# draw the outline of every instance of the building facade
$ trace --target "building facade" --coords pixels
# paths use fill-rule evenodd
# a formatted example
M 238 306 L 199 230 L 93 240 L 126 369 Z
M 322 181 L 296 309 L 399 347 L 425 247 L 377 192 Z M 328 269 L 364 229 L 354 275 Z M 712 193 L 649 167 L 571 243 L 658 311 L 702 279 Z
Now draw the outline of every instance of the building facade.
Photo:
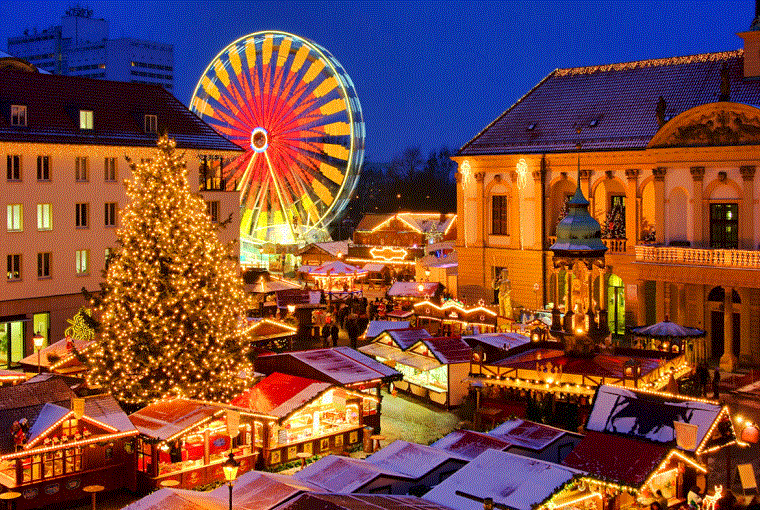
M 40 69 L 55 74 L 160 85 L 171 91 L 174 83 L 173 45 L 131 38 L 109 39 L 109 25 L 107 20 L 93 18 L 92 10 L 84 7 L 71 7 L 61 19 L 61 24 L 38 32 L 25 30 L 22 35 L 7 38 L 7 52 L 16 57 L 25 59 Z
M 607 310 L 610 329 L 615 336 L 624 336 L 627 327 L 669 320 L 707 330 L 706 340 L 695 345 L 695 358 L 719 360 L 722 367 L 732 369 L 737 363 L 760 364 L 760 234 L 756 166 L 760 157 L 760 109 L 752 105 L 760 104 L 760 31 L 740 33 L 745 42 L 745 50 L 579 68 L 555 70 L 468 143 L 454 157 L 459 166 L 457 184 L 459 295 L 469 300 L 492 299 L 493 282 L 505 267 L 512 282 L 512 304 L 529 308 L 564 307 L 568 295 L 592 296 L 578 307 Z M 606 267 L 592 275 L 590 293 L 587 273 L 554 269 L 549 248 L 555 241 L 555 228 L 565 214 L 567 201 L 579 182 L 591 204 L 590 213 L 601 223 Z
M 238 147 L 217 134 L 162 87 L 42 74 L 27 66 L 14 67 L 6 62 L 6 69 L 0 69 L 0 160 L 5 167 L 0 177 L 0 210 L 4 220 L 0 227 L 0 261 L 8 270 L 0 282 L 0 368 L 15 366 L 22 358 L 34 352 L 32 338 L 38 332 L 52 343 L 64 337 L 68 322 L 85 303 L 81 289 L 98 292 L 109 251 L 116 247 L 116 234 L 120 224 L 120 212 L 128 200 L 123 182 L 132 176 L 126 156 L 136 163 L 154 157 L 157 134 L 166 130 L 185 154 L 190 185 L 205 196 L 212 221 L 220 222 L 232 215 L 232 225 L 239 224 L 239 193 L 224 191 L 220 168 L 221 161 L 239 154 Z M 237 240 L 238 228 L 220 229 L 221 241 Z

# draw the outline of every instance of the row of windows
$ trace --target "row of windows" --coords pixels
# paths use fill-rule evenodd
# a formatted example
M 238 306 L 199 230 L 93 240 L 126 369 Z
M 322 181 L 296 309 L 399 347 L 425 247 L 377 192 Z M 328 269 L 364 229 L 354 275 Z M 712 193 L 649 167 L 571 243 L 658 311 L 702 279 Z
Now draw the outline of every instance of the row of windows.
M 22 204 L 9 204 L 7 207 L 7 232 L 19 232 L 23 231 L 24 217 Z M 48 231 L 52 230 L 52 204 L 46 203 L 41 204 L 37 204 L 37 230 L 42 231 Z M 75 226 L 78 228 L 88 228 L 90 224 L 90 205 L 87 203 L 77 203 L 75 206 Z M 116 203 L 104 203 L 104 226 L 108 227 L 112 227 L 116 226 L 116 217 L 118 208 Z M 217 206 L 217 222 L 218 220 L 218 204 Z
M 79 66 L 69 67 L 68 68 L 69 71 L 81 71 L 99 69 L 104 69 L 106 68 L 105 64 L 101 63 L 99 64 L 95 64 Z
M 10 125 L 23 127 L 28 125 L 28 114 L 26 105 L 11 105 L 10 116 Z M 79 110 L 79 128 L 82 130 L 94 130 L 94 112 L 91 110 Z M 144 128 L 146 133 L 153 133 L 157 132 L 157 116 L 148 114 L 144 116 Z M 105 77 L 104 73 L 85 75 L 92 77 Z M 138 73 L 141 75 L 151 74 L 149 73 Z M 167 74 L 166 79 L 172 79 Z M 163 77 L 163 75 L 157 75 L 156 77 Z
M 131 64 L 132 67 L 137 67 L 155 69 L 167 71 L 173 71 L 173 66 L 166 66 L 158 64 L 147 63 L 132 61 Z
M 142 80 L 133 79 L 129 81 L 132 83 L 137 83 L 155 85 L 159 85 L 163 86 L 166 90 L 170 90 L 174 87 L 171 84 L 161 83 L 154 82 Z
M 146 77 L 171 80 L 173 75 L 167 75 L 158 73 L 154 73 L 141 71 L 136 71 L 132 70 L 134 71 L 130 71 L 130 74 L 134 76 Z
M 19 281 L 23 279 L 22 266 L 22 254 L 7 254 L 7 281 Z M 52 252 L 39 252 L 37 255 L 37 277 L 43 279 L 51 277 L 52 259 Z M 89 250 L 76 250 L 74 260 L 74 269 L 76 275 L 85 275 L 89 274 L 90 266 L 90 255 Z M 106 249 L 106 260 L 108 260 L 110 253 L 110 249 Z
M 17 154 L 9 154 L 7 157 L 7 171 L 6 175 L 8 181 L 22 181 L 23 175 L 22 156 Z M 75 181 L 82 182 L 90 181 L 90 167 L 89 158 L 85 156 L 77 156 L 75 159 Z M 49 181 L 51 178 L 51 173 L 50 156 L 44 155 L 39 155 L 36 160 L 36 175 L 38 181 Z M 116 157 L 104 157 L 103 170 L 104 181 L 109 182 L 115 182 L 117 178 Z

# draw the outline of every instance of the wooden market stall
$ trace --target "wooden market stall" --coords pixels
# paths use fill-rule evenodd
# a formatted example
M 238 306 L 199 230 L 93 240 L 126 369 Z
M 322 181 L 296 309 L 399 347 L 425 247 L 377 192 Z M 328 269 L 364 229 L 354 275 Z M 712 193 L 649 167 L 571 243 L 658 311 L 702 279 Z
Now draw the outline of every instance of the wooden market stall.
M 33 509 L 89 497 L 83 488 L 92 484 L 98 484 L 109 490 L 124 488 L 135 490 L 135 458 L 134 439 L 138 432 L 111 395 L 96 395 L 80 398 L 58 377 L 0 389 L 0 429 L 6 432 L 0 435 L 0 482 L 5 490 L 18 492 L 22 495 L 15 503 L 17 510 Z
M 264 413 L 245 412 L 232 406 L 179 398 L 159 401 L 128 416 L 140 434 L 137 447 L 137 474 L 142 489 L 158 488 L 166 480 L 176 480 L 179 487 L 190 488 L 224 479 L 222 465 L 231 451 L 240 463 L 239 473 L 244 473 L 255 466 L 264 428 L 272 417 Z
M 262 464 L 268 467 L 295 460 L 298 453 L 323 454 L 329 452 L 343 452 L 363 441 L 363 407 L 376 405 L 378 400 L 375 396 L 338 386 L 334 384 L 297 376 L 274 372 L 233 400 L 232 404 L 253 412 L 272 416 L 263 425 L 261 436 Z
M 86 340 L 75 340 L 69 336 L 43 348 L 37 353 L 31 354 L 23 359 L 19 362 L 23 370 L 30 372 L 48 372 L 65 375 L 76 375 L 86 371 L 86 367 L 77 356 L 77 352 L 83 355 L 94 342 Z
M 467 376 L 472 349 L 459 337 L 433 337 L 423 328 L 413 328 L 405 330 L 389 330 L 382 333 L 370 344 L 360 347 L 360 351 L 396 369 L 404 375 L 403 380 L 394 382 L 394 388 L 415 395 L 438 405 L 449 407 L 460 405 L 468 390 Z
M 484 306 L 468 306 L 456 300 L 446 300 L 439 305 L 433 300 L 426 300 L 413 304 L 414 312 L 418 327 L 425 327 L 433 336 L 449 335 L 459 335 L 488 333 L 496 331 L 497 325 L 497 312 Z

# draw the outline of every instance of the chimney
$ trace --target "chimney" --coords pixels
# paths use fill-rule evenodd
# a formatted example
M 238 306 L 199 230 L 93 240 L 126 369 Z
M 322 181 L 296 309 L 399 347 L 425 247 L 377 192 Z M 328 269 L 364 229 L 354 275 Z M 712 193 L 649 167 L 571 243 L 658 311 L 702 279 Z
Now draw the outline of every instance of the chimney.
M 753 78 L 760 77 L 760 0 L 756 0 L 755 15 L 748 31 L 737 34 L 744 40 L 744 70 L 743 74 L 744 78 Z

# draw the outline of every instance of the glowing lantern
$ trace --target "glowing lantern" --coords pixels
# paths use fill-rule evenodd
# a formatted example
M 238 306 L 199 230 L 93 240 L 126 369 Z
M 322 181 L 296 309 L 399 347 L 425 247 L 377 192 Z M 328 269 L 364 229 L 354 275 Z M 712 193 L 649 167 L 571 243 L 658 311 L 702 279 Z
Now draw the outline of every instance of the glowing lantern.
M 746 426 L 743 430 L 741 434 L 741 440 L 747 443 L 756 444 L 760 438 L 760 430 L 753 424 Z

